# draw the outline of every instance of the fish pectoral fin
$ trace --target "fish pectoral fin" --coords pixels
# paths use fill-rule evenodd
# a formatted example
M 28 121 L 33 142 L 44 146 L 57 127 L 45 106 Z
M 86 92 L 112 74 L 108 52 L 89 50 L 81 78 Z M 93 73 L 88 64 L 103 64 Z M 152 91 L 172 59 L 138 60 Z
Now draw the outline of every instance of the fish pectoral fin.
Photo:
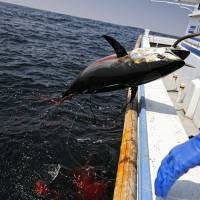
M 185 66 L 191 68 L 196 68 L 196 67 L 187 63 L 185 63 Z
M 106 39 L 106 40 L 113 48 L 118 58 L 120 57 L 124 57 L 124 56 L 128 55 L 128 54 L 124 47 L 117 41 L 113 38 L 109 36 L 105 35 L 103 35 L 104 39 Z

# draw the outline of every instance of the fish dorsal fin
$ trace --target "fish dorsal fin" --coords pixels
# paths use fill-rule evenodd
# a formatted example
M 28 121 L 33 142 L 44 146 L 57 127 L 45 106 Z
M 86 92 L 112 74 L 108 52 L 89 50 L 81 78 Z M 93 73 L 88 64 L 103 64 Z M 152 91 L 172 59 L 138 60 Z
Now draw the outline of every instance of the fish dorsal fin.
M 123 46 L 117 41 L 113 38 L 109 36 L 105 35 L 103 35 L 103 36 L 111 46 L 112 46 L 116 53 L 118 58 L 121 57 L 128 55 L 128 54 Z

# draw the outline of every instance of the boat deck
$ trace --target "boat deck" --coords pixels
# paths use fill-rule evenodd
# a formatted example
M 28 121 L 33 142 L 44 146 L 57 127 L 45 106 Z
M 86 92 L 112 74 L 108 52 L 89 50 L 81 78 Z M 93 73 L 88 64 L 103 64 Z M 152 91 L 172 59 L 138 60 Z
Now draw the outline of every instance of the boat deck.
M 148 142 L 148 155 L 150 170 L 151 188 L 147 185 L 139 183 L 139 188 L 141 185 L 141 192 L 145 194 L 145 190 L 148 190 L 152 192 L 152 198 L 146 198 L 145 195 L 138 195 L 138 199 L 146 200 L 151 199 L 160 199 L 155 196 L 154 189 L 154 183 L 157 173 L 157 171 L 163 158 L 167 155 L 170 150 L 177 145 L 186 141 L 188 137 L 187 133 L 193 126 L 192 131 L 199 131 L 189 122 L 185 123 L 184 117 L 178 117 L 180 116 L 177 112 L 172 101 L 173 97 L 171 98 L 165 87 L 163 80 L 160 79 L 153 82 L 144 85 L 145 100 L 146 108 L 146 123 L 142 125 L 147 127 L 147 132 L 146 139 Z M 195 167 L 178 179 L 167 196 L 166 200 L 175 200 L 182 199 L 198 200 L 200 196 L 200 167 Z M 143 36 L 142 47 L 149 47 L 152 40 L 150 40 L 147 33 Z M 162 45 L 162 37 L 157 37 L 156 40 Z M 168 46 L 172 44 L 174 40 L 169 40 Z M 148 178 L 145 174 L 140 174 L 141 172 L 139 168 L 139 176 L 145 175 Z M 141 151 L 139 145 L 139 156 Z M 166 38 L 163 45 L 166 45 Z M 139 157 L 139 161 L 144 158 Z M 187 129 L 183 127 L 188 126 Z
M 194 123 L 193 120 L 185 116 L 185 113 L 183 107 L 184 107 L 183 102 L 177 102 L 178 95 L 178 91 L 168 90 L 168 94 L 170 98 L 173 103 L 173 105 L 176 111 L 177 116 L 178 115 L 185 130 L 187 135 L 189 136 L 193 136 L 197 134 L 199 131 L 199 130 Z M 172 82 L 173 78 L 173 74 L 170 75 L 162 79 L 165 86 L 166 87 Z

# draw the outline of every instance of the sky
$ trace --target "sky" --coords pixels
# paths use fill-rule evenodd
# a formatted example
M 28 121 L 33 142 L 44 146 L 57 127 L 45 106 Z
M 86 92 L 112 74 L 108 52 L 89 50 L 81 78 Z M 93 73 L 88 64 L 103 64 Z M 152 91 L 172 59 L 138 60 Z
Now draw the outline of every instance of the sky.
M 1 1 L 30 7 L 44 10 L 48 10 L 53 11 L 58 13 L 62 13 L 75 16 L 99 20 L 116 24 L 125 25 L 136 27 L 144 28 L 148 28 L 153 31 L 179 36 L 184 35 L 186 30 L 189 18 L 188 17 L 189 11 L 185 9 L 181 9 L 175 5 L 159 3 L 153 3 L 148 0 L 0 0 Z

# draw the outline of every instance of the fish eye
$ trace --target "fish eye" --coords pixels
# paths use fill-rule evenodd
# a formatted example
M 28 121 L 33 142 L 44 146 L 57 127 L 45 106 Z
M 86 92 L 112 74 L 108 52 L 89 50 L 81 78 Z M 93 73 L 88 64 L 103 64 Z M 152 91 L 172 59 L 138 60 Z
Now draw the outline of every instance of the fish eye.
M 157 54 L 157 57 L 160 59 L 164 59 L 166 57 L 160 54 Z

